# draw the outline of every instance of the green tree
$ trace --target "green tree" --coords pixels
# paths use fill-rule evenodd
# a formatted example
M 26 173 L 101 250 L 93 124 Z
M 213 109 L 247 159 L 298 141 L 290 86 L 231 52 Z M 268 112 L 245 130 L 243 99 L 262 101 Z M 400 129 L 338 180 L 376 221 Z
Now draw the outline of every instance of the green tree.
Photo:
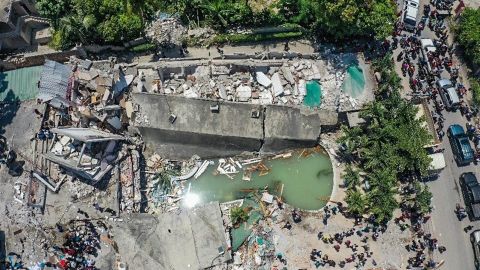
M 40 14 L 41 15 L 46 18 L 49 19 L 53 27 L 56 28 L 59 26 L 60 19 L 67 14 L 72 4 L 70 0 L 37 0 L 36 6 Z
M 365 12 L 361 13 L 360 18 L 360 22 L 363 22 L 362 28 L 372 32 L 377 40 L 383 40 L 391 36 L 394 30 L 394 23 L 396 19 L 395 8 L 391 1 L 371 1 L 372 5 L 368 5 L 371 12 Z
M 358 190 L 347 190 L 346 194 L 345 201 L 347 205 L 348 212 L 355 216 L 361 216 L 366 210 L 367 203 L 363 194 Z
M 280 0 L 276 5 L 279 14 L 283 22 L 287 22 L 292 23 L 299 24 L 307 28 L 312 27 L 316 20 L 315 10 L 317 10 L 317 2 L 309 0 Z
M 247 208 L 237 207 L 233 207 L 230 211 L 232 223 L 235 226 L 237 226 L 242 223 L 248 220 L 248 216 L 249 216 L 248 212 L 249 212 Z
M 431 201 L 433 196 L 428 187 L 429 186 L 424 186 L 419 188 L 416 194 L 415 205 L 416 209 L 421 213 L 424 214 L 428 214 L 431 210 Z
M 431 161 L 424 147 L 429 144 L 431 138 L 427 130 L 422 127 L 422 119 L 417 119 L 417 109 L 409 102 L 402 99 L 399 93 L 400 87 L 387 85 L 392 81 L 396 82 L 400 79 L 394 71 L 393 62 L 390 55 L 373 62 L 375 70 L 388 75 L 387 79 L 381 81 L 380 86 L 385 85 L 385 94 L 377 96 L 376 100 L 366 106 L 360 116 L 367 120 L 363 128 L 350 129 L 342 126 L 343 133 L 338 142 L 347 145 L 353 157 L 357 160 L 358 168 L 361 168 L 370 187 L 365 196 L 368 212 L 376 217 L 378 222 L 385 222 L 392 218 L 393 212 L 398 206 L 396 189 L 399 185 L 398 176 L 406 173 L 413 174 L 425 174 Z M 422 191 L 417 199 L 422 199 L 422 205 L 424 201 L 428 201 L 428 192 Z M 425 211 L 426 207 L 422 206 L 421 211 Z
M 348 156 L 357 156 L 359 148 L 361 147 L 360 143 L 361 143 L 360 137 L 364 134 L 363 130 L 359 127 L 355 127 L 351 128 L 347 126 L 342 126 L 341 128 L 342 132 L 342 136 L 337 140 L 337 142 L 344 145 L 345 147 L 345 154 Z
M 317 27 L 323 32 L 340 39 L 358 36 L 372 36 L 379 40 L 381 40 L 389 36 L 393 31 L 395 19 L 395 6 L 394 2 L 387 0 L 366 1 L 346 0 L 318 0 L 318 5 L 316 5 Z
M 352 165 L 348 164 L 346 167 L 344 177 L 343 175 L 347 189 L 356 189 L 360 184 L 360 176 L 359 172 L 352 167 Z
M 72 16 L 63 17 L 60 21 L 60 25 L 58 30 L 54 31 L 54 35 L 53 42 L 55 48 L 63 50 L 74 46 L 76 42 L 81 42 L 85 43 L 88 39 L 88 35 L 83 27 L 82 21 L 77 17 L 72 15 Z
M 383 223 L 388 222 L 392 218 L 394 210 L 398 207 L 398 203 L 395 198 L 395 192 L 392 190 L 385 190 L 375 189 L 370 191 L 367 195 L 368 206 L 371 212 L 376 218 L 378 223 Z
M 114 42 L 119 43 L 130 40 L 138 36 L 138 33 L 143 31 L 143 26 L 140 17 L 134 14 L 121 14 L 117 16 L 113 16 L 109 19 L 100 24 L 99 29 L 102 38 L 107 42 L 114 43 Z
M 472 98 L 474 103 L 478 106 L 480 106 L 480 81 L 479 79 L 471 78 L 470 81 L 470 85 L 472 92 Z
M 470 60 L 475 64 L 480 65 L 480 8 L 475 9 L 471 8 L 466 8 L 460 17 L 459 22 L 455 27 L 457 36 L 456 37 L 460 45 L 464 48 L 467 55 Z

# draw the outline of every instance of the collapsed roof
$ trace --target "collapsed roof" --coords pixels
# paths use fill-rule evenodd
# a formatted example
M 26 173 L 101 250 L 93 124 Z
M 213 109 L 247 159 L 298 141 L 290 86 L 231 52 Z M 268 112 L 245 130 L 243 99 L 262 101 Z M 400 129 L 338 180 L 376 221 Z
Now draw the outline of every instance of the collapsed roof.
M 54 61 L 46 60 L 41 74 L 39 85 L 39 93 L 37 99 L 44 101 L 44 102 L 49 101 L 57 97 L 59 98 L 66 99 L 68 91 L 70 77 L 72 76 L 72 70 L 67 66 Z

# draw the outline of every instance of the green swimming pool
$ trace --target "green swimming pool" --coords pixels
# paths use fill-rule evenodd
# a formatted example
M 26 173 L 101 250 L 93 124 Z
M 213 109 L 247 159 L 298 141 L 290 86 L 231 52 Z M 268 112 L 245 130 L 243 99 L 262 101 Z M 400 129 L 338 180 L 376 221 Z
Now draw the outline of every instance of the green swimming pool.
M 311 107 L 317 107 L 321 105 L 321 101 L 322 95 L 321 85 L 316 81 L 308 81 L 306 84 L 306 94 L 304 98 L 304 105 Z
M 250 181 L 242 180 L 243 170 L 233 176 L 233 179 L 229 179 L 226 175 L 214 175 L 218 165 L 218 160 L 215 160 L 215 165 L 210 165 L 204 173 L 197 179 L 190 180 L 191 186 L 190 191 L 199 200 L 198 203 L 203 203 L 211 201 L 216 201 L 225 202 L 243 198 L 247 195 L 248 190 L 257 189 L 262 189 L 267 186 L 270 193 L 277 195 L 281 194 L 284 201 L 289 204 L 295 207 L 306 210 L 316 210 L 322 208 L 328 200 L 331 194 L 333 186 L 333 173 L 332 164 L 327 154 L 321 151 L 308 150 L 310 154 L 305 157 L 305 151 L 300 150 L 293 152 L 291 157 L 283 159 L 267 160 L 263 162 L 269 169 L 268 173 L 262 176 L 257 172 L 252 173 Z M 247 164 L 244 169 L 248 168 Z
M 342 85 L 342 91 L 347 94 L 354 98 L 356 98 L 362 94 L 364 90 L 365 86 L 365 77 L 363 71 L 361 67 L 357 65 L 351 65 L 347 68 L 346 75 L 346 76 Z

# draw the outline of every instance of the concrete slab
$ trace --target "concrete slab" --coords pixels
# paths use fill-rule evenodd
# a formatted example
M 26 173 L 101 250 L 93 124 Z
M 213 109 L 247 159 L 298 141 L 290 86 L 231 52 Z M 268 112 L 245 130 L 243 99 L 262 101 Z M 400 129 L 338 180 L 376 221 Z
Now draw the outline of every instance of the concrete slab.
M 263 136 L 262 117 L 256 118 L 251 117 L 253 111 L 262 111 L 261 106 L 257 105 L 200 100 L 181 97 L 146 93 L 133 93 L 134 104 L 140 104 L 140 111 L 136 115 L 135 124 L 139 129 L 145 141 L 159 152 L 168 156 L 189 157 L 193 154 L 197 154 L 202 157 L 221 156 L 224 152 L 236 154 L 246 151 L 254 151 L 260 149 Z M 219 113 L 211 112 L 210 105 L 219 105 Z M 168 118 L 172 113 L 177 117 L 172 124 Z M 172 152 L 166 152 L 173 149 L 177 149 Z M 188 153 L 191 150 L 200 151 Z M 181 151 L 188 148 L 189 151 Z
M 268 152 L 274 152 L 290 148 L 310 147 L 316 145 L 321 131 L 321 123 L 319 114 L 315 111 L 308 112 L 304 112 L 297 108 L 269 105 L 271 106 L 266 106 L 265 121 L 265 140 L 261 151 Z
M 220 256 L 218 249 L 220 247 L 226 251 L 227 245 L 220 209 L 218 202 L 213 202 L 191 209 L 186 209 L 179 213 L 166 213 L 156 217 L 145 214 L 135 214 L 128 217 L 129 222 L 119 223 L 114 227 L 115 239 L 118 245 L 120 254 L 124 260 L 128 264 L 128 268 L 151 270 L 174 269 L 204 269 L 231 260 L 231 254 L 227 252 Z

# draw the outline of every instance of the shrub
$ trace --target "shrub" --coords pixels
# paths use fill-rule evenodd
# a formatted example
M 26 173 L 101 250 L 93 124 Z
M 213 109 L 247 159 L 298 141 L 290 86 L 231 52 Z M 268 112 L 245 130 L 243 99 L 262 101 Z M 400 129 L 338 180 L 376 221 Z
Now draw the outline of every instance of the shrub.
M 232 223 L 234 226 L 238 226 L 240 224 L 248 220 L 248 210 L 247 208 L 237 207 L 233 207 L 230 211 L 231 215 Z
M 480 106 L 480 81 L 479 79 L 471 78 L 470 83 L 472 94 L 473 102 L 476 106 Z
M 150 51 L 155 49 L 156 47 L 156 45 L 152 43 L 146 43 L 138 45 L 130 48 L 130 51 L 137 53 L 140 53 Z

